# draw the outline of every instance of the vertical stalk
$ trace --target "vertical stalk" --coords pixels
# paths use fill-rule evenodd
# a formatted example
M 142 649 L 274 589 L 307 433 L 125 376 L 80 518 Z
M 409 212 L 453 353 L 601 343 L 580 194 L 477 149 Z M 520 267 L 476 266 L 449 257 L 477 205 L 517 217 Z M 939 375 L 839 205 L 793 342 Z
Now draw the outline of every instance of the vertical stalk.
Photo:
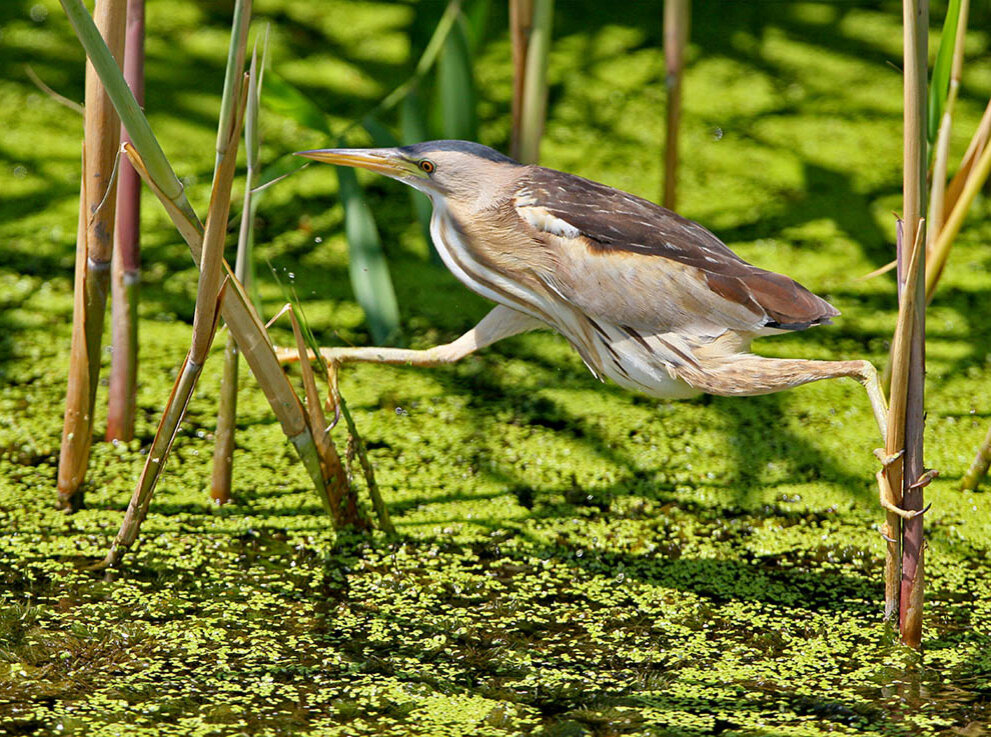
M 533 20 L 533 0 L 509 0 L 509 19 L 512 48 L 513 78 L 511 157 L 518 160 L 521 158 L 521 132 L 528 44 Z
M 691 6 L 689 0 L 665 0 L 664 11 L 664 50 L 666 73 L 665 81 L 667 93 L 664 181 L 663 206 L 669 209 L 675 209 L 677 197 L 678 144 L 681 112 L 683 64 L 685 46 L 688 40 Z
M 186 409 L 199 378 L 214 337 L 223 299 L 221 280 L 223 272 L 223 252 L 228 220 L 237 149 L 242 120 L 239 116 L 232 120 L 224 140 L 224 153 L 214 173 L 210 205 L 204 234 L 191 345 L 173 388 L 121 526 L 104 564 L 113 566 L 118 564 L 121 556 L 136 540 L 140 525 L 146 516 L 157 482 L 163 470 Z M 238 99 L 244 98 L 233 90 Z
M 924 505 L 922 481 L 924 473 L 923 455 L 925 347 L 925 250 L 921 245 L 925 240 L 925 224 L 921 219 L 926 200 L 926 128 L 928 16 L 928 0 L 904 0 L 904 167 L 903 176 L 904 216 L 914 240 L 912 250 L 918 257 L 910 260 L 914 273 L 906 273 L 903 290 L 903 307 L 912 307 L 909 365 L 906 390 L 905 446 L 902 500 L 902 509 L 921 512 Z M 921 642 L 923 590 L 923 516 L 920 514 L 903 522 L 900 606 L 900 628 L 902 639 L 909 647 L 918 648 Z M 914 290 L 913 299 L 907 299 L 908 290 Z
M 106 439 L 127 441 L 133 439 L 136 399 L 138 336 L 137 310 L 140 279 L 140 178 L 125 156 L 119 161 L 119 177 L 115 237 L 111 285 L 113 345 L 110 381 Z M 128 0 L 123 75 L 140 106 L 144 104 L 144 0 Z M 122 141 L 131 141 L 123 126 L 121 132 Z
M 72 339 L 65 413 L 58 472 L 58 498 L 60 506 L 76 509 L 83 503 L 78 490 L 84 478 L 91 448 L 94 407 L 100 362 L 100 352 L 110 273 L 110 266 L 113 242 L 116 181 L 112 174 L 119 145 L 120 121 L 95 69 L 86 62 L 85 125 L 83 152 L 83 178 L 80 201 L 80 228 L 78 233 Z M 93 14 L 96 25 L 119 68 L 123 52 L 126 14 L 126 0 L 98 0 Z
M 553 0 L 533 0 L 533 18 L 526 50 L 524 87 L 522 97 L 518 160 L 523 163 L 532 164 L 539 162 L 540 143 L 546 119 L 548 59 L 550 44 L 554 4 Z
M 211 498 L 219 504 L 225 504 L 231 500 L 234 441 L 239 369 L 239 354 L 235 337 L 230 332 L 226 342 L 223 374 L 219 401 L 211 482 Z M 235 276 L 245 288 L 249 288 L 250 262 L 254 236 L 253 232 L 255 208 L 253 192 L 257 177 L 257 165 L 260 140 L 258 130 L 259 100 L 259 89 L 260 85 L 257 55 L 253 52 L 249 73 L 248 96 L 246 105 L 244 131 L 247 167 L 235 267 Z

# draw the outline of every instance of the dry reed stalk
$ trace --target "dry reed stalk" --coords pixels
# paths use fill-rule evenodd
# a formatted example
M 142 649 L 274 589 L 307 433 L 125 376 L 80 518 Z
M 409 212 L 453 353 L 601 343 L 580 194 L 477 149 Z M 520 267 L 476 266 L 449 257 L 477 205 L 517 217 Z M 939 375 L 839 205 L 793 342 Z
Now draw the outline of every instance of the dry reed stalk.
M 232 500 L 231 492 L 239 365 L 239 352 L 233 334 L 228 334 L 225 350 L 224 365 L 219 402 L 211 479 L 211 498 L 220 505 Z M 246 172 L 235 268 L 235 277 L 247 288 L 253 239 L 254 204 L 253 191 L 257 177 L 257 169 L 260 140 L 258 131 L 259 97 L 261 83 L 256 52 L 253 52 L 248 75 L 249 80 L 244 124 L 246 157 Z
M 682 82 L 684 63 L 684 53 L 689 33 L 690 13 L 690 0 L 665 0 L 664 9 L 664 51 L 666 71 L 665 83 L 667 92 L 663 206 L 674 211 L 676 206 L 677 194 L 678 145 L 682 102 Z
M 512 119 L 511 148 L 510 157 L 520 160 L 521 132 L 527 54 L 529 37 L 533 19 L 533 0 L 509 0 L 509 20 L 512 49 L 513 78 Z
M 134 437 L 138 350 L 138 304 L 140 277 L 140 179 L 128 161 L 122 157 L 120 164 L 111 288 L 112 302 L 112 350 L 106 440 L 129 441 Z M 139 104 L 144 103 L 144 0 L 128 0 L 123 73 L 127 83 Z M 130 140 L 122 127 L 121 140 Z
M 904 144 L 903 189 L 905 222 L 912 226 L 909 232 L 913 234 L 907 268 L 903 275 L 901 310 L 912 313 L 907 332 L 908 352 L 900 358 L 908 367 L 904 389 L 898 388 L 906 394 L 904 424 L 904 455 L 902 461 L 902 510 L 919 513 L 902 521 L 902 545 L 900 607 L 899 621 L 902 642 L 917 649 L 921 642 L 924 570 L 923 565 L 924 450 L 923 441 L 925 414 L 924 401 L 926 284 L 925 223 L 922 217 L 926 200 L 926 152 L 927 88 L 928 0 L 903 0 L 904 60 Z M 892 391 L 896 388 L 893 374 Z
M 307 355 L 307 345 L 297 317 L 295 307 L 291 307 L 289 313 L 298 351 L 306 399 L 306 407 L 312 431 L 320 456 L 327 492 L 322 498 L 324 505 L 338 529 L 349 526 L 366 530 L 370 525 L 358 505 L 339 455 L 330 437 L 330 426 L 324 413 L 313 370 Z
M 518 139 L 519 143 L 518 160 L 525 164 L 536 164 L 539 160 L 540 144 L 545 124 L 548 88 L 547 83 L 548 61 L 554 5 L 553 0 L 533 0 L 532 24 L 530 28 L 525 60 L 525 68 Z
M 113 543 L 105 562 L 109 566 L 117 565 L 123 552 L 135 542 L 141 522 L 145 517 L 156 485 L 166 462 L 184 413 L 202 370 L 216 331 L 222 297 L 221 283 L 224 247 L 242 118 L 238 115 L 230 123 L 223 140 L 223 153 L 215 170 L 207 221 L 204 235 L 191 344 L 190 348 L 175 383 L 120 530 Z M 240 100 L 245 99 L 245 94 L 232 93 Z
M 980 158 L 991 135 L 991 101 L 989 101 L 981 120 L 970 141 L 967 150 L 962 158 L 960 166 L 947 188 L 944 206 L 946 210 L 954 209 L 956 202 L 970 177 L 974 165 Z
M 978 159 L 969 170 L 969 175 L 941 231 L 933 244 L 931 260 L 927 263 L 925 284 L 927 304 L 932 299 L 956 237 L 959 233 L 971 205 L 991 172 L 991 146 L 985 145 Z
M 85 476 L 91 447 L 95 397 L 99 374 L 101 343 L 108 290 L 113 242 L 116 182 L 113 172 L 119 144 L 120 121 L 95 69 L 86 63 L 85 126 L 83 149 L 83 180 L 80 199 L 80 229 L 78 233 L 72 339 L 66 402 L 58 471 L 58 502 L 61 507 L 78 509 L 83 501 L 79 488 Z M 93 20 L 118 68 L 123 54 L 127 0 L 97 0 Z

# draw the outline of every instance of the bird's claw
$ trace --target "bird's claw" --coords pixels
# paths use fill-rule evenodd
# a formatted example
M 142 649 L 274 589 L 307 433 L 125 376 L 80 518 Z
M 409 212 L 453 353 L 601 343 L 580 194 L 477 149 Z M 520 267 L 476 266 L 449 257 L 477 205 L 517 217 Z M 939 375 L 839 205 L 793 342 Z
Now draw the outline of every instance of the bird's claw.
M 876 448 L 873 452 L 874 455 L 885 469 L 887 469 L 903 456 L 905 452 L 904 449 L 898 451 L 890 454 L 881 448 Z

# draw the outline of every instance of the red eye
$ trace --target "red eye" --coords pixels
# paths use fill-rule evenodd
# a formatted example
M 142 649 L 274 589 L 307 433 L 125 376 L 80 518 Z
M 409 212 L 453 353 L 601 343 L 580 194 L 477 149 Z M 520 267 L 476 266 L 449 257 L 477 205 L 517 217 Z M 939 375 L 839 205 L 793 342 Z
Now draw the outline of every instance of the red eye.
M 435 167 L 434 163 L 429 160 L 424 159 L 419 162 L 419 167 L 423 171 L 429 174 L 433 173 L 436 167 Z

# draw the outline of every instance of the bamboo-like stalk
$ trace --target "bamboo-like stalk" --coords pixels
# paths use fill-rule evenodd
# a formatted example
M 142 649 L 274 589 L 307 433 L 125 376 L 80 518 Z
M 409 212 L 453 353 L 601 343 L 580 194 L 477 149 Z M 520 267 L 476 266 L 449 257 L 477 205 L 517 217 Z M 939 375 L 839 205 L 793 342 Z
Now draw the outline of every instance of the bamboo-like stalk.
M 554 4 L 553 0 L 533 0 L 533 13 L 525 60 L 525 71 L 520 120 L 518 161 L 527 164 L 534 164 L 539 161 L 540 145 L 546 119 L 548 58 L 550 46 Z
M 666 71 L 665 81 L 667 93 L 663 206 L 669 209 L 675 209 L 677 198 L 678 143 L 682 103 L 682 83 L 685 47 L 688 39 L 691 7 L 690 0 L 665 0 L 664 9 L 664 51 Z
M 948 93 L 943 114 L 941 118 L 934 153 L 932 184 L 930 196 L 927 245 L 927 257 L 931 256 L 935 239 L 942 229 L 944 220 L 950 140 L 952 129 L 953 114 L 959 91 L 964 55 L 965 40 L 969 11 L 969 0 L 960 0 Z
M 60 0 L 87 54 L 104 83 L 133 141 L 124 147 L 125 153 L 143 180 L 159 198 L 188 246 L 195 261 L 199 264 L 203 240 L 203 226 L 189 204 L 182 187 L 108 49 L 80 0 Z M 302 407 L 282 369 L 263 324 L 248 295 L 225 262 L 224 268 L 230 280 L 221 304 L 222 315 L 288 438 L 296 448 L 316 488 L 322 489 L 322 476 L 316 448 Z
M 521 132 L 528 43 L 533 20 L 533 0 L 509 0 L 509 21 L 512 50 L 513 77 L 512 120 L 511 147 L 510 154 L 513 159 L 521 160 Z
M 242 120 L 240 115 L 229 124 L 224 141 L 223 154 L 215 171 L 203 244 L 191 344 L 166 407 L 120 530 L 113 543 L 105 562 L 110 566 L 117 565 L 121 554 L 134 543 L 141 523 L 146 515 L 156 485 L 166 462 L 179 426 L 200 375 L 214 337 L 219 316 L 223 254 L 228 221 L 238 142 Z M 237 99 L 245 99 L 234 90 Z
M 904 153 L 903 176 L 904 216 L 913 237 L 909 262 L 912 270 L 905 273 L 901 309 L 913 312 L 909 341 L 908 374 L 906 383 L 905 440 L 902 480 L 902 509 L 920 514 L 902 521 L 902 546 L 899 630 L 904 643 L 917 649 L 921 642 L 923 589 L 923 488 L 920 484 L 924 476 L 923 441 L 925 414 L 924 404 L 925 340 L 925 224 L 921 217 L 926 200 L 926 160 L 928 0 L 904 0 Z
M 80 197 L 80 228 L 78 233 L 72 339 L 65 411 L 57 480 L 59 506 L 75 509 L 83 504 L 79 488 L 84 478 L 90 454 L 96 389 L 98 384 L 103 326 L 109 285 L 114 226 L 116 179 L 112 174 L 119 144 L 120 122 L 95 70 L 88 62 L 86 66 L 85 125 L 83 152 L 83 180 Z M 110 64 L 118 69 L 123 54 L 126 14 L 126 0 L 96 0 L 94 33 L 104 39 Z
M 239 365 L 239 354 L 234 334 L 229 334 L 226 343 L 211 475 L 211 498 L 220 505 L 232 500 L 231 492 Z M 235 267 L 235 276 L 245 288 L 249 288 L 249 266 L 253 244 L 254 206 L 253 188 L 256 182 L 260 139 L 258 129 L 260 83 L 257 54 L 253 52 L 248 76 L 249 80 L 245 116 L 246 175 Z
M 140 178 L 125 157 L 120 160 L 115 236 L 111 285 L 112 303 L 112 350 L 106 440 L 130 441 L 134 436 L 138 351 L 138 300 L 140 280 Z M 138 103 L 144 105 L 144 0 L 128 0 L 124 62 L 124 76 Z M 121 130 L 121 139 L 129 140 L 125 130 Z

